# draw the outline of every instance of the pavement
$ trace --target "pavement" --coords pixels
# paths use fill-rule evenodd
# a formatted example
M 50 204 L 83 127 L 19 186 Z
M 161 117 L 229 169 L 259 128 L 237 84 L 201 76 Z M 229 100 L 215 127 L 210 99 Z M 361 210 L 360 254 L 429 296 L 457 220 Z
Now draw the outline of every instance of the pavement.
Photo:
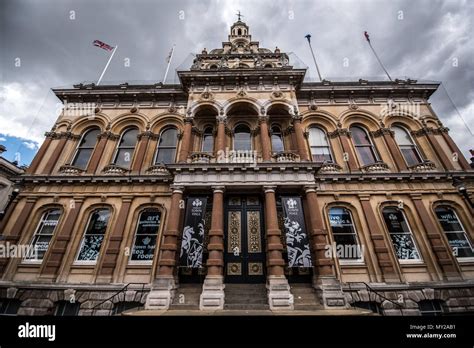
M 371 316 L 376 314 L 369 310 L 357 309 L 349 309 L 345 310 L 341 309 L 327 310 L 322 309 L 320 310 L 294 310 L 290 311 L 284 310 L 273 311 L 269 310 L 220 310 L 212 311 L 186 310 L 180 309 L 178 310 L 132 310 L 121 313 L 122 315 L 131 316 Z

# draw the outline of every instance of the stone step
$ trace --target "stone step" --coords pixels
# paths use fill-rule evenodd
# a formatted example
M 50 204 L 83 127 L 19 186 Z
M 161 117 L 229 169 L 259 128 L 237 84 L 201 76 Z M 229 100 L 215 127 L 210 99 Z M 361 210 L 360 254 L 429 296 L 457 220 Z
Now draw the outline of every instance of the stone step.
M 226 284 L 224 289 L 225 295 L 225 309 L 242 310 L 249 310 L 268 309 L 268 304 L 267 293 L 266 289 L 265 284 Z
M 227 304 L 227 302 L 224 306 L 224 309 L 227 310 L 268 310 L 269 308 L 268 304 Z
M 202 290 L 202 284 L 181 284 L 176 291 L 175 296 L 171 305 L 170 306 L 170 310 L 192 310 L 199 309 L 199 305 L 200 297 Z M 184 303 L 180 303 L 183 299 Z

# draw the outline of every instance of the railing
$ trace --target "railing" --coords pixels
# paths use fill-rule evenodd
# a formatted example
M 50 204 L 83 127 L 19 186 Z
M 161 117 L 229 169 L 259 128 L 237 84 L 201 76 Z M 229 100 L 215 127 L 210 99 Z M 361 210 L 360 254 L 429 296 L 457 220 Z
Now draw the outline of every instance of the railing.
M 426 160 L 421 163 L 416 164 L 412 166 L 408 167 L 408 169 L 414 172 L 422 172 L 435 171 L 436 169 L 436 167 L 434 163 L 429 160 Z
M 318 173 L 323 174 L 334 173 L 338 173 L 342 171 L 342 167 L 336 163 L 332 162 L 324 162 L 321 166 L 318 172 Z
M 73 166 L 69 164 L 65 164 L 59 168 L 59 172 L 66 175 L 77 175 L 83 173 L 84 171 L 83 169 Z
M 299 155 L 293 152 L 289 151 L 282 151 L 272 155 L 276 162 L 298 162 L 301 160 L 300 159 Z
M 204 152 L 193 152 L 189 157 L 191 163 L 210 163 L 213 158 L 213 157 L 210 153 Z
M 122 175 L 128 172 L 130 170 L 119 166 L 115 164 L 110 164 L 105 167 L 104 166 L 103 172 L 104 174 L 111 175 L 121 174 Z
M 105 303 L 109 302 L 114 303 L 114 299 L 129 290 L 130 285 L 140 285 L 140 288 L 136 290 L 133 290 L 137 293 L 143 294 L 145 291 L 145 287 L 146 283 L 129 283 L 115 293 L 113 295 L 97 304 L 91 308 L 90 307 L 91 312 L 91 316 L 95 314 L 98 309 L 103 310 L 108 310 L 110 316 L 113 312 L 113 304 L 110 309 L 105 308 L 101 308 Z M 90 301 L 92 300 L 88 300 L 83 303 L 87 303 L 85 302 Z
M 358 292 L 362 289 L 353 289 L 351 285 L 352 284 L 364 284 L 367 291 L 369 295 L 369 300 L 370 302 L 371 294 L 373 293 L 383 299 L 390 302 L 391 303 L 395 306 L 396 306 L 400 309 L 404 308 L 400 303 L 388 298 L 381 293 L 372 288 L 370 285 L 365 282 L 360 282 L 350 283 L 351 282 L 347 283 L 349 286 L 349 292 Z M 399 311 L 401 312 L 401 316 L 403 316 L 403 311 Z M 384 311 L 382 311 L 382 315 L 384 315 Z
M 369 173 L 378 172 L 389 172 L 389 168 L 387 164 L 381 161 L 379 161 L 372 164 L 366 165 L 361 167 L 360 169 L 364 172 L 371 172 Z

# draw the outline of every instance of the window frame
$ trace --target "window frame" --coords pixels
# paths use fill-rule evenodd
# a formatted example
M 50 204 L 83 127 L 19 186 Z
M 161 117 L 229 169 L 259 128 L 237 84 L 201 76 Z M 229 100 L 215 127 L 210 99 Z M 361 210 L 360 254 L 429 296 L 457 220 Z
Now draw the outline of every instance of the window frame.
M 418 145 L 407 128 L 399 124 L 395 124 L 391 126 L 391 129 L 394 133 L 394 139 L 404 160 L 406 165 L 409 167 L 419 164 L 424 162 L 424 158 L 421 153 L 421 152 L 418 147 Z M 402 146 L 404 147 L 408 147 L 408 146 L 412 148 L 416 154 L 419 160 L 419 162 L 415 164 L 411 165 L 408 162 L 402 150 Z M 402 130 L 407 134 L 410 141 L 411 141 L 411 145 L 401 145 L 397 142 L 395 133 L 394 128 L 398 128 Z
M 169 164 L 173 164 L 177 162 L 178 150 L 178 143 L 179 129 L 174 126 L 170 126 L 165 128 L 161 131 L 159 136 L 157 142 L 154 158 L 153 163 L 154 165 L 158 165 L 162 164 L 157 162 L 158 157 L 160 149 L 174 149 L 175 151 L 174 155 L 173 162 L 168 163 L 164 163 L 165 165 Z M 162 138 L 164 133 L 169 130 L 174 130 L 172 129 L 176 130 L 176 141 L 175 146 L 160 146 L 160 142 Z
M 376 163 L 381 161 L 381 159 L 379 155 L 376 147 L 373 141 L 372 137 L 368 131 L 364 126 L 358 124 L 354 124 L 349 127 L 349 131 L 351 132 L 351 137 L 353 146 L 354 146 L 358 161 L 361 167 L 372 165 Z M 370 144 L 366 145 L 357 145 L 352 134 L 352 130 L 353 128 L 357 128 L 362 130 L 364 132 L 368 139 Z M 371 149 L 371 151 L 374 156 L 375 160 L 373 163 L 368 163 L 366 164 L 362 163 L 361 157 L 360 153 L 358 149 L 358 148 L 362 147 L 367 147 Z
M 271 150 L 272 154 L 277 154 L 283 152 L 285 152 L 285 147 L 283 133 L 279 124 L 274 124 L 270 126 L 271 132 L 270 140 L 271 146 Z M 281 142 L 282 151 L 274 151 L 273 138 L 273 137 L 276 133 L 278 135 Z M 279 130 L 276 132 L 274 132 L 274 128 Z
M 61 222 L 61 218 L 63 214 L 63 210 L 58 207 L 48 207 L 41 213 L 40 218 L 36 225 L 35 231 L 30 239 L 29 246 L 34 248 L 33 243 L 37 236 L 50 236 L 48 247 L 44 253 L 42 259 L 30 259 L 25 256 L 20 263 L 38 264 L 42 263 L 50 247 L 55 234 Z M 51 234 L 39 234 L 39 230 L 44 227 L 44 222 L 49 220 L 45 220 L 48 214 L 53 211 L 59 211 L 59 217 L 55 226 Z
M 95 130 L 99 130 L 98 137 L 101 133 L 101 129 L 97 126 L 94 126 L 84 131 L 75 149 L 74 154 L 71 161 L 71 166 L 73 166 L 79 168 L 83 170 L 87 170 L 98 142 L 98 138 L 96 138 L 96 140 L 94 144 L 94 146 L 85 148 L 80 146 L 85 136 L 91 132 Z M 75 163 L 77 159 L 79 152 L 84 149 L 90 149 L 92 150 L 88 160 L 87 163 L 84 168 L 80 167 L 78 167 Z
M 206 125 L 205 127 L 204 125 L 201 141 L 201 147 L 200 145 L 201 152 L 206 153 L 212 154 L 214 152 L 215 144 L 214 128 L 210 125 Z M 211 138 L 212 136 L 212 147 L 211 151 L 205 151 L 204 148 L 205 141 L 205 137 L 210 135 Z M 210 133 L 206 133 L 207 129 L 208 131 L 210 128 Z
M 56 301 L 54 304 L 54 311 L 53 315 L 56 316 L 62 317 L 66 316 L 67 317 L 78 316 L 80 311 L 81 303 L 79 302 L 75 302 L 73 303 L 69 301 L 65 300 L 59 300 L 61 301 Z M 66 315 L 64 314 L 67 309 L 72 310 L 67 306 L 71 306 L 71 305 L 76 312 L 72 315 Z M 61 310 L 61 313 L 58 312 Z
M 444 309 L 444 301 L 435 299 L 433 300 L 422 300 L 417 302 L 421 316 L 443 316 L 445 312 Z M 430 304 L 432 308 L 433 309 L 428 311 L 424 310 L 424 312 L 421 307 L 422 307 L 421 303 L 426 304 Z M 439 309 L 435 308 L 435 304 L 439 305 Z
M 139 133 L 139 128 L 135 126 L 131 126 L 122 131 L 118 142 L 114 152 L 113 157 L 112 164 L 117 165 L 117 158 L 121 149 L 132 149 L 131 153 L 132 153 L 130 160 L 130 165 L 125 169 L 130 169 L 132 166 L 133 161 L 138 141 L 138 139 L 136 139 L 134 146 L 121 146 L 121 143 L 124 136 L 127 132 L 135 130 L 137 131 L 137 137 Z
M 75 256 L 74 263 L 76 265 L 96 265 L 100 259 L 101 253 L 105 239 L 109 229 L 112 215 L 112 209 L 109 207 L 97 207 L 89 211 L 87 223 L 83 231 L 80 244 Z M 92 221 L 92 216 L 94 212 L 100 210 L 108 210 L 109 214 L 106 227 L 104 232 L 102 236 L 103 236 L 99 250 L 97 259 L 93 260 L 79 260 L 80 254 L 85 242 L 85 237 L 87 236 L 87 232 Z M 88 234 L 91 235 L 101 235 L 99 234 Z
M 17 316 L 18 312 L 21 307 L 23 301 L 13 298 L 0 298 L 0 317 L 5 316 Z M 13 306 L 14 308 L 18 306 L 15 313 L 8 313 L 8 309 Z
M 351 220 L 351 224 L 353 232 L 351 235 L 354 235 L 356 243 L 359 249 L 362 253 L 361 257 L 356 259 L 344 259 L 340 258 L 336 255 L 332 255 L 333 258 L 337 259 L 340 265 L 361 265 L 365 264 L 365 249 L 362 245 L 359 237 L 352 211 L 351 209 L 343 205 L 336 205 L 328 207 L 327 216 L 331 233 L 331 237 L 337 248 L 337 243 L 333 229 L 331 223 L 331 217 L 330 219 L 331 210 L 337 208 L 346 210 L 349 214 Z M 347 233 L 336 233 L 342 235 L 350 235 Z
M 134 231 L 130 252 L 128 259 L 128 265 L 150 265 L 154 262 L 156 255 L 158 247 L 159 241 L 159 236 L 161 235 L 161 231 L 163 224 L 163 215 L 164 215 L 162 210 L 156 207 L 147 207 L 140 210 L 137 217 L 136 224 Z M 160 215 L 160 221 L 159 226 L 155 234 L 141 234 L 144 235 L 152 236 L 150 235 L 156 236 L 154 255 L 153 253 L 153 259 L 149 260 L 132 260 L 133 251 L 136 241 L 138 234 L 137 234 L 139 226 L 141 216 L 143 212 L 151 211 L 152 210 L 156 210 Z
M 323 128 L 318 125 L 313 124 L 308 127 L 308 144 L 312 162 L 317 163 L 335 163 L 334 156 L 330 142 L 327 133 Z M 310 139 L 311 129 L 317 129 L 321 131 L 324 135 L 327 146 L 316 145 L 312 145 Z M 328 161 L 326 160 L 322 162 L 315 161 L 313 157 L 313 154 L 312 149 L 314 148 L 327 148 L 327 149 L 329 153 L 330 160 Z
M 390 205 L 386 205 L 388 206 L 381 207 L 382 220 L 385 227 L 387 231 L 390 243 L 391 243 L 392 249 L 394 253 L 394 257 L 397 259 L 400 264 L 424 264 L 424 260 L 416 239 L 404 209 L 399 208 L 396 206 Z M 409 234 L 412 240 L 416 251 L 419 256 L 419 259 L 399 259 L 394 245 L 389 227 L 385 221 L 384 214 L 384 210 L 389 208 L 393 208 L 400 211 L 408 228 L 409 232 L 397 232 L 393 234 Z
M 446 233 L 463 233 L 466 240 L 471 248 L 471 249 L 474 254 L 474 246 L 469 235 L 466 231 L 465 227 L 455 209 L 445 204 L 441 204 L 434 207 L 434 211 L 437 223 L 438 223 L 443 234 L 450 248 L 451 246 L 449 240 L 446 235 Z M 446 232 L 443 227 L 440 221 L 436 211 L 436 210 L 440 208 L 449 209 L 453 213 L 462 229 L 462 231 L 452 231 Z M 458 262 L 463 263 L 469 263 L 474 262 L 474 257 L 459 257 L 453 254 Z M 454 254 L 454 249 L 452 249 L 452 250 Z
M 254 151 L 254 147 L 251 127 L 246 123 L 239 122 L 241 123 L 237 123 L 233 128 L 232 145 L 232 150 L 235 151 Z M 250 149 L 235 149 L 235 130 L 240 126 L 245 126 L 248 130 L 250 146 Z

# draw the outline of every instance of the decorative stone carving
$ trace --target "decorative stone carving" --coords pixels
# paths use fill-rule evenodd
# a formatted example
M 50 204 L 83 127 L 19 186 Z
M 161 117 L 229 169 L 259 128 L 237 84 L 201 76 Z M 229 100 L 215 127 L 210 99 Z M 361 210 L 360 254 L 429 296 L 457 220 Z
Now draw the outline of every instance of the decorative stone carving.
M 318 173 L 323 174 L 338 173 L 342 172 L 342 167 L 336 163 L 330 162 L 326 162 L 322 164 L 318 172 Z
M 388 134 L 392 136 L 394 135 L 394 133 L 391 129 L 387 128 L 381 128 L 375 131 L 371 131 L 370 134 L 374 137 L 379 137 L 385 135 L 383 134 Z
M 158 165 L 153 165 L 148 168 L 146 172 L 148 174 L 162 176 L 169 176 L 170 174 L 169 170 L 168 170 L 164 164 L 160 164 Z
M 130 170 L 119 166 L 115 164 L 110 164 L 103 168 L 103 173 L 107 175 L 123 175 L 130 171 Z
M 364 172 L 372 173 L 385 172 L 389 172 L 389 168 L 387 164 L 381 161 L 375 163 L 363 166 L 360 169 Z
M 436 167 L 434 163 L 429 160 L 425 160 L 424 162 L 408 167 L 408 169 L 414 172 L 425 172 L 436 171 Z
M 210 154 L 206 152 L 193 152 L 189 157 L 191 161 L 191 163 L 210 163 L 213 156 Z
M 62 174 L 67 175 L 78 175 L 84 172 L 85 170 L 76 167 L 69 164 L 65 164 L 59 168 L 59 172 Z
M 273 157 L 276 162 L 298 162 L 301 160 L 300 159 L 299 155 L 289 151 L 285 151 L 274 154 Z
M 274 91 L 273 93 L 272 91 L 271 97 L 274 99 L 280 99 L 284 97 L 283 93 L 280 91 Z

